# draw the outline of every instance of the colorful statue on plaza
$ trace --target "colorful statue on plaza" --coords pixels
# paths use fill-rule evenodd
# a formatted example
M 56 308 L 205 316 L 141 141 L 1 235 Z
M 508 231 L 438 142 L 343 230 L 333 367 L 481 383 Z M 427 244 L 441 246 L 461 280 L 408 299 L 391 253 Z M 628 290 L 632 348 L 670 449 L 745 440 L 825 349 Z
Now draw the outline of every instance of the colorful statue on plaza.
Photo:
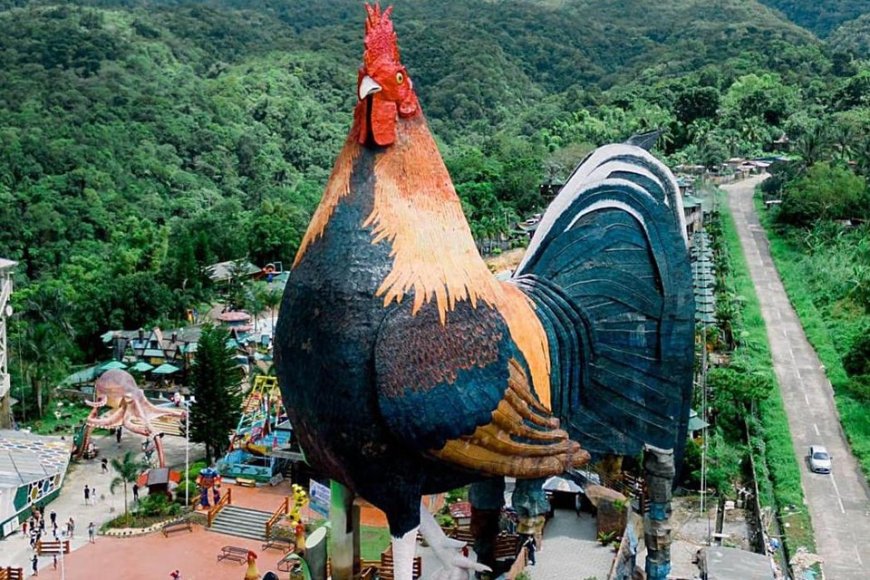
M 485 568 L 458 553 L 463 544 L 447 538 L 419 498 L 477 481 L 481 503 L 496 502 L 505 475 L 520 479 L 515 503 L 522 519 L 537 525 L 547 508 L 541 485 L 545 478 L 583 465 L 595 456 L 637 454 L 645 442 L 681 451 L 685 437 L 691 391 L 693 328 L 692 285 L 680 195 L 671 172 L 641 147 L 614 144 L 595 151 L 580 165 L 545 214 L 521 264 L 508 281 L 496 280 L 479 254 L 458 197 L 422 113 L 412 78 L 401 61 L 390 12 L 367 5 L 363 61 L 359 69 L 353 125 L 299 249 L 284 295 L 275 340 L 275 360 L 287 412 L 311 465 L 386 512 L 393 540 L 395 578 L 410 580 L 418 528 L 445 568 L 458 572 Z
M 159 468 L 165 467 L 165 459 L 160 431 L 154 427 L 153 421 L 171 419 L 183 423 L 187 410 L 158 407 L 148 401 L 142 389 L 138 388 L 132 375 L 122 370 L 115 369 L 107 371 L 99 377 L 95 383 L 95 402 L 86 401 L 92 410 L 86 421 L 85 432 L 79 454 L 83 453 L 90 441 L 90 433 L 95 428 L 123 428 L 152 440 L 156 449 Z M 113 410 L 109 413 L 100 417 L 100 410 L 107 406 Z

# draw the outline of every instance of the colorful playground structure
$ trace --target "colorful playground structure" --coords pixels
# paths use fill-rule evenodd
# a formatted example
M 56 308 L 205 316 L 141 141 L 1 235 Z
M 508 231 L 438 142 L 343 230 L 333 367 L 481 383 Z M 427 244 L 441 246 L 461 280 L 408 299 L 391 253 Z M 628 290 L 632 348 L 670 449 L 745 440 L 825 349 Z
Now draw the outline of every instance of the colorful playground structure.
M 299 458 L 296 454 L 288 450 L 292 435 L 292 429 L 285 415 L 276 376 L 256 376 L 243 405 L 242 414 L 237 428 L 232 436 L 227 454 L 217 462 L 217 468 L 222 476 L 261 483 L 272 482 L 279 476 L 289 460 Z

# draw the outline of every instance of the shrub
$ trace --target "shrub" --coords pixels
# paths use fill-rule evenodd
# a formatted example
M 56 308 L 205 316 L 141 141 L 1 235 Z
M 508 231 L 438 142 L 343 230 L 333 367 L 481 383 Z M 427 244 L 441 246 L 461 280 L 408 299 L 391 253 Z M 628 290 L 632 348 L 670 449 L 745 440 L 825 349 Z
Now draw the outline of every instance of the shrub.
M 806 176 L 794 182 L 784 196 L 777 219 L 784 223 L 801 227 L 807 227 L 817 220 L 829 220 L 855 218 L 865 218 L 870 216 L 870 194 L 864 179 L 845 168 L 821 163 L 810 168 Z
M 144 516 L 174 516 L 181 513 L 181 506 L 171 502 L 166 495 L 159 493 L 157 494 L 150 494 L 140 500 L 137 511 L 138 514 Z
M 870 375 L 870 330 L 857 339 L 843 359 L 843 367 L 850 376 L 863 375 Z

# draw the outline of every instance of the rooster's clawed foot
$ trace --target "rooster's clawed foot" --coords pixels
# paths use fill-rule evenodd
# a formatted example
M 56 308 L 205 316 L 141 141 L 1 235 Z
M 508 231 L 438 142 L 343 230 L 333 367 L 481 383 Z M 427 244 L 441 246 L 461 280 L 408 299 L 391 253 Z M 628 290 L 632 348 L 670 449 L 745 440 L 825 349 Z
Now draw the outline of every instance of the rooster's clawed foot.
M 488 572 L 490 568 L 472 560 L 468 556 L 463 556 L 461 550 L 466 544 L 461 541 L 449 538 L 437 523 L 432 514 L 421 504 L 420 531 L 442 565 L 442 569 L 431 576 L 432 580 L 468 580 L 471 572 Z

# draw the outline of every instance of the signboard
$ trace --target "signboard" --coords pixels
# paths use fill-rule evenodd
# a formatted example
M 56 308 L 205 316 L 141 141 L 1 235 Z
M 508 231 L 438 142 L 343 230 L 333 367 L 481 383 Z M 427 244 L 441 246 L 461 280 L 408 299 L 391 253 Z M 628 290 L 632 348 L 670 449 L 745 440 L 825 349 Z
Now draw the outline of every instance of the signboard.
M 309 495 L 310 501 L 309 505 L 310 509 L 324 517 L 328 517 L 331 498 L 330 487 L 319 483 L 312 479 L 310 482 Z

